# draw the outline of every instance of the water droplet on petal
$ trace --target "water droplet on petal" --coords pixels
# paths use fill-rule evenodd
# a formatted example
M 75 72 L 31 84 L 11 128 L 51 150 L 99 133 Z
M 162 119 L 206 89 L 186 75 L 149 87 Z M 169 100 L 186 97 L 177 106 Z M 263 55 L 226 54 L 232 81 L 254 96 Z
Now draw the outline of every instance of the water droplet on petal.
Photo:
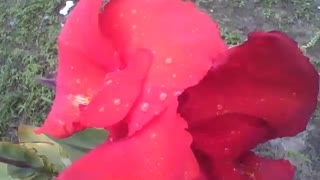
M 100 107 L 99 110 L 99 112 L 103 112 L 104 111 L 104 107 Z
M 160 100 L 163 101 L 167 98 L 167 94 L 163 92 L 164 93 L 160 93 Z
M 151 136 L 152 139 L 156 137 L 158 135 L 156 133 L 152 133 Z
M 115 99 L 114 102 L 115 105 L 120 105 L 121 101 L 120 99 Z
M 220 104 L 217 104 L 217 108 L 218 110 L 222 110 L 223 108 L 224 107 Z
M 143 103 L 142 102 L 141 109 L 143 112 L 147 112 L 147 111 L 149 107 L 149 103 L 145 103 L 147 102 Z
M 106 83 L 108 85 L 112 83 L 112 80 L 107 80 Z
M 174 96 L 178 96 L 182 94 L 183 93 L 179 91 L 175 91 L 177 92 L 174 92 Z
M 165 59 L 165 63 L 167 64 L 171 64 L 172 62 L 172 58 L 169 57 Z
M 131 12 L 132 14 L 136 14 L 137 10 L 136 9 L 132 9 Z

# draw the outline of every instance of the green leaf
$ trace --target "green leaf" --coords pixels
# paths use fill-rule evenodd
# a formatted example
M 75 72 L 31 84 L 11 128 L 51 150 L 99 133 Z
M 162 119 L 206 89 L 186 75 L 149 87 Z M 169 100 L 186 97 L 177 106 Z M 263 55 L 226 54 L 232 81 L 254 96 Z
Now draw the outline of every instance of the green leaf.
M 0 142 L 0 162 L 2 162 L 8 164 L 7 169 L 8 172 L 11 177 L 21 179 L 29 177 L 45 169 L 44 164 L 42 160 L 37 154 L 32 151 L 29 150 L 23 146 L 6 142 Z
M 18 128 L 18 137 L 20 144 L 25 146 L 29 149 L 34 149 L 38 155 L 42 155 L 47 157 L 48 162 L 48 166 L 52 166 L 53 163 L 54 167 L 52 167 L 53 171 L 58 172 L 59 172 L 63 169 L 71 164 L 70 156 L 59 144 L 55 142 L 47 136 L 43 134 L 39 134 L 39 135 L 34 133 L 35 127 L 30 126 L 26 125 L 20 125 Z
M 44 174 L 38 174 L 34 176 L 33 176 L 29 179 L 25 179 L 28 180 L 52 180 L 53 178 L 53 176 L 52 175 Z
M 7 169 L 7 164 L 3 163 L 0 163 L 0 179 L 3 180 L 15 180 L 17 179 L 13 179 L 13 178 L 9 176 Z
M 72 136 L 68 138 L 62 139 L 58 139 L 50 138 L 59 144 L 65 149 L 69 152 L 70 152 L 72 156 L 71 159 L 74 160 L 78 159 L 78 158 L 87 153 L 97 146 L 97 145 L 101 144 L 106 140 L 108 136 L 108 132 L 106 130 L 102 129 L 96 129 L 92 128 L 94 129 L 87 129 L 78 133 L 77 133 Z
M 8 175 L 9 173 L 11 177 L 18 179 L 31 179 L 31 177 L 38 174 L 38 172 L 32 169 L 26 168 L 20 168 L 15 166 L 9 165 L 7 167 L 8 173 Z

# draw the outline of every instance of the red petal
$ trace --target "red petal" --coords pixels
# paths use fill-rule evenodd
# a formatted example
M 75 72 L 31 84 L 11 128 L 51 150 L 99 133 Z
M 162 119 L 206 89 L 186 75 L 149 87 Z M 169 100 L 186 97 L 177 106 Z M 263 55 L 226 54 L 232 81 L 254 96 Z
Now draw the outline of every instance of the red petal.
M 123 180 L 133 179 L 134 180 L 145 179 L 188 180 L 192 180 L 199 175 L 198 166 L 190 147 L 191 141 L 191 136 L 184 130 L 186 127 L 186 122 L 176 114 L 177 103 L 173 102 L 170 108 L 163 112 L 150 123 L 147 128 L 137 133 L 132 137 L 111 143 L 106 143 L 101 145 L 74 163 L 59 175 L 58 180 L 71 180 L 69 179 L 86 180 L 90 179 L 99 180 L 104 180 L 108 179 Z
M 103 1 L 97 0 L 82 0 L 77 3 L 76 7 L 72 10 L 59 36 L 59 43 L 76 49 L 83 53 L 85 56 L 90 57 L 91 60 L 100 65 L 105 69 L 109 71 L 115 70 L 122 65 L 116 52 L 111 41 L 111 37 L 106 38 L 102 33 L 99 27 L 99 12 Z M 59 47 L 60 52 L 61 47 Z
M 209 119 L 206 123 L 199 124 L 196 126 L 189 127 L 189 131 L 193 137 L 193 147 L 209 156 L 216 161 L 225 161 L 232 160 L 239 157 L 239 156 L 255 147 L 257 145 L 268 140 L 269 136 L 268 134 L 268 130 L 262 120 L 256 119 L 258 118 L 237 114 L 227 114 L 222 116 L 219 116 L 213 119 Z
M 80 52 L 64 45 L 65 44 L 59 44 L 59 56 L 57 80 L 56 96 L 50 113 L 49 114 L 42 127 L 37 130 L 38 133 L 46 133 L 55 137 L 66 137 L 84 128 L 83 126 L 74 125 L 78 122 L 79 115 L 80 113 L 79 106 L 87 105 L 92 97 L 101 87 L 104 83 L 107 72 L 99 66 L 93 63 L 90 59 Z
M 292 180 L 294 176 L 295 170 L 295 166 L 291 165 L 289 161 L 280 159 L 281 160 L 274 160 L 260 157 L 251 152 L 247 152 L 241 158 L 234 161 L 229 161 L 223 160 L 213 161 L 209 162 L 200 156 L 196 158 L 202 163 L 206 163 L 207 168 L 204 173 L 208 180 Z
M 240 173 L 241 173 L 248 176 L 247 180 L 248 179 L 263 180 L 291 180 L 294 178 L 295 168 L 293 165 L 291 165 L 289 161 L 285 160 L 274 160 L 261 157 L 258 156 L 251 152 L 241 158 L 240 163 L 239 169 Z
M 181 105 L 179 110 L 185 119 L 188 120 L 190 127 L 195 126 L 203 120 L 211 119 L 221 114 L 234 113 L 249 115 L 263 119 L 272 129 L 272 136 L 274 137 L 295 135 L 299 132 L 304 130 L 309 119 L 316 107 L 318 90 L 318 74 L 307 58 L 301 52 L 298 48 L 296 43 L 283 33 L 275 31 L 271 32 L 255 32 L 250 34 L 247 42 L 242 45 L 233 48 L 227 51 L 223 57 L 220 57 L 219 62 L 225 62 L 209 72 L 202 82 L 195 86 L 187 90 L 185 94 L 181 98 Z
M 127 67 L 127 68 L 122 71 L 111 73 L 108 74 L 105 80 L 106 82 L 102 90 L 97 93 L 92 99 L 90 103 L 85 109 L 82 115 L 81 124 L 87 127 L 106 127 L 111 126 L 117 123 L 125 118 L 141 92 L 143 88 L 143 84 L 145 80 L 151 65 L 152 61 L 152 53 L 146 50 L 140 50 L 136 52 L 136 54 L 132 55 Z
M 114 37 L 114 44 L 119 50 L 119 54 L 125 54 L 136 48 L 146 48 L 154 51 L 154 60 L 145 85 L 145 90 L 142 95 L 138 105 L 137 110 L 133 112 L 132 118 L 129 124 L 129 130 L 130 134 L 141 128 L 156 114 L 163 110 L 169 103 L 165 100 L 167 97 L 177 95 L 186 88 L 195 84 L 204 76 L 211 65 L 211 59 L 221 52 L 226 50 L 226 46 L 220 37 L 220 33 L 216 23 L 212 22 L 209 16 L 201 12 L 193 4 L 180 1 L 171 1 L 127 0 L 115 0 L 109 2 L 105 7 L 103 12 L 100 17 L 101 28 L 106 37 Z
M 98 14 L 102 1 L 81 0 L 72 12 L 61 32 L 59 38 L 58 48 L 59 52 L 59 57 L 57 73 L 57 84 L 56 95 L 52 109 L 47 118 L 43 126 L 36 131 L 39 133 L 46 133 L 56 137 L 66 137 L 86 127 L 79 124 L 78 119 L 80 111 L 79 106 L 88 104 L 93 95 L 103 86 L 105 74 L 120 67 L 120 61 L 118 56 L 115 52 L 110 41 L 106 39 L 100 31 L 98 21 Z

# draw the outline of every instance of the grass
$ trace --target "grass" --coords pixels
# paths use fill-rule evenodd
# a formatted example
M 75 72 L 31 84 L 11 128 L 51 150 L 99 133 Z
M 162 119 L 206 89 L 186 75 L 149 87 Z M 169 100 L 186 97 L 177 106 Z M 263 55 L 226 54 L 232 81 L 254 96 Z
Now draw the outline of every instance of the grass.
M 0 23 L 2 27 L 0 30 L 0 118 L 0 138 L 8 138 L 8 133 L 11 127 L 16 125 L 21 122 L 26 123 L 37 124 L 41 123 L 50 107 L 53 94 L 50 90 L 36 83 L 34 78 L 48 75 L 54 72 L 57 51 L 55 43 L 56 37 L 60 28 L 58 17 L 56 15 L 57 8 L 60 3 L 59 0 L 0 0 Z

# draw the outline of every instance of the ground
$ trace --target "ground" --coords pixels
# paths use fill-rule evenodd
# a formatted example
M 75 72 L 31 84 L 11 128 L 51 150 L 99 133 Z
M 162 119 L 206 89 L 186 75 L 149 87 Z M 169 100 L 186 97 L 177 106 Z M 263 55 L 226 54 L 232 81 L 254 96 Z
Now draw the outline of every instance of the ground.
M 40 85 L 34 79 L 38 77 L 49 77 L 54 74 L 57 51 L 55 44 L 56 37 L 61 27 L 58 12 L 64 4 L 63 0 L 0 0 L 0 126 L 0 138 L 7 140 L 14 140 L 14 130 L 17 124 L 23 123 L 40 124 L 45 117 L 49 110 L 54 93 L 49 89 Z M 297 40 L 300 46 L 307 45 L 313 37 L 315 41 L 320 35 L 320 0 L 199 0 L 195 3 L 212 15 L 215 20 L 219 22 L 225 40 L 232 46 L 245 40 L 247 32 L 257 29 L 267 30 L 276 29 L 283 30 Z M 277 158 L 282 157 L 290 159 L 298 168 L 296 180 L 313 180 L 320 179 L 320 147 L 319 143 L 320 135 L 320 111 L 317 110 L 306 131 L 293 138 L 275 140 L 263 145 L 256 149 L 259 153 Z M 320 41 L 305 51 L 317 68 L 320 61 Z

